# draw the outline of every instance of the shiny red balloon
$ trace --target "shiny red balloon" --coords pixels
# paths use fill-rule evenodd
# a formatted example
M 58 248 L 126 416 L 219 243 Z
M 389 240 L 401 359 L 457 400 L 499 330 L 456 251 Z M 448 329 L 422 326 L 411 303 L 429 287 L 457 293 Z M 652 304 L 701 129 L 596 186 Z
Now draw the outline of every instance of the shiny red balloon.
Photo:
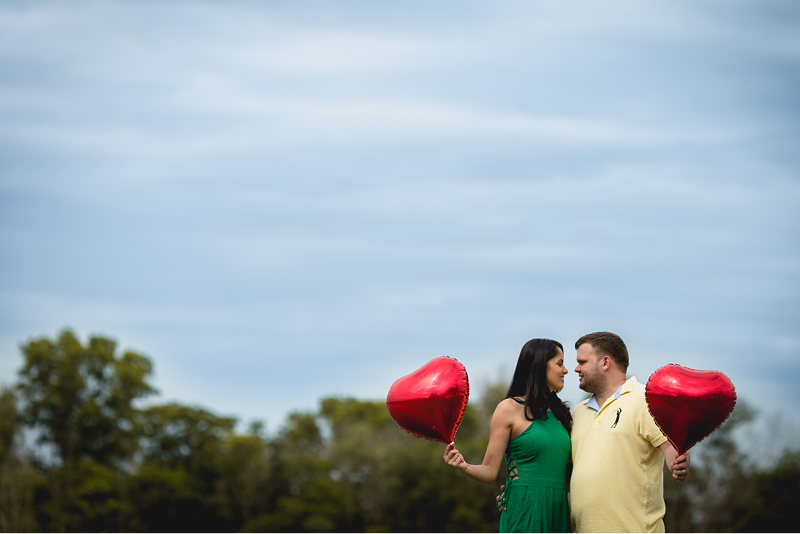
M 717 371 L 695 370 L 671 363 L 656 370 L 649 378 L 645 393 L 648 408 L 656 423 L 680 455 L 697 443 L 710 435 L 728 418 L 736 403 L 736 394 L 733 384 L 727 376 Z
M 401 428 L 414 435 L 430 440 L 448 444 L 454 441 L 454 437 L 461 422 L 468 402 L 469 390 L 468 376 L 465 367 L 454 358 L 443 356 L 432 360 L 416 371 L 395 381 L 388 393 L 386 402 L 388 411 L 391 417 Z

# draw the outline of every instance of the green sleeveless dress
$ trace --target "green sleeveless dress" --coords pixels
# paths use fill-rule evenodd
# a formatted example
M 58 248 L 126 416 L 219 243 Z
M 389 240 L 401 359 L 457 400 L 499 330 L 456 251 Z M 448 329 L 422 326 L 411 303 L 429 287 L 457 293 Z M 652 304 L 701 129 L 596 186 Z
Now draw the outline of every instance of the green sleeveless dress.
M 566 430 L 551 412 L 547 412 L 547 420 L 536 419 L 519 435 L 510 439 L 505 455 L 507 471 L 504 494 L 501 504 L 500 532 L 570 532 L 568 501 L 565 482 L 567 465 L 571 448 L 570 437 Z M 518 403 L 524 402 L 515 398 Z

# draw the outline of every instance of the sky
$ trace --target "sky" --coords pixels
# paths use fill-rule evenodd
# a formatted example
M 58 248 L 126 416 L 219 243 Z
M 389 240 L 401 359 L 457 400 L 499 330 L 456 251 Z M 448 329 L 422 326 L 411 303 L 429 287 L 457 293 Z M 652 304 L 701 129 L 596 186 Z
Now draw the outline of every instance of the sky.
M 796 400 L 800 345 L 800 4 L 793 1 L 616 1 L 602 2 L 484 1 L 289 1 L 3 2 L 0 6 L 0 384 L 12 384 L 22 363 L 21 344 L 71 328 L 83 341 L 100 334 L 153 359 L 157 402 L 174 401 L 265 424 L 275 434 L 293 410 L 314 410 L 327 395 L 383 400 L 393 382 L 441 354 L 457 358 L 468 370 L 474 399 L 490 383 L 509 381 L 521 346 L 532 337 L 559 339 L 573 370 L 577 337 L 603 329 L 621 334 L 632 356 L 629 372 L 643 382 L 658 368 L 669 363 L 724 372 L 740 397 L 773 419 L 800 426 Z M 571 371 L 561 396 L 573 406 L 585 397 Z

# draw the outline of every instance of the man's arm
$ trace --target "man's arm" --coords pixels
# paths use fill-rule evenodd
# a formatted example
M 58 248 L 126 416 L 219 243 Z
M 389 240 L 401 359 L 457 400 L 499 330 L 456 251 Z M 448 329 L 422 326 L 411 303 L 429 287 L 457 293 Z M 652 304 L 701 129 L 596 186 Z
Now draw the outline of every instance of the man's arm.
M 678 456 L 677 452 L 669 441 L 665 441 L 662 445 L 659 446 L 668 467 L 672 473 L 672 481 L 681 481 L 685 480 L 688 474 L 690 464 L 689 451 L 682 455 Z

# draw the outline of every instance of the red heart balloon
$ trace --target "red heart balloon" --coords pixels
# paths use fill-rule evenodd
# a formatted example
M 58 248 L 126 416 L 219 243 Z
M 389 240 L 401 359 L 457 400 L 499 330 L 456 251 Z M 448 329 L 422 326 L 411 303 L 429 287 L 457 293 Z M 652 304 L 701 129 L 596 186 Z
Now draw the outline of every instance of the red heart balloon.
M 469 390 L 468 376 L 465 367 L 454 358 L 443 356 L 432 360 L 416 371 L 395 381 L 388 393 L 386 402 L 388 411 L 392 419 L 402 428 L 408 432 L 419 437 L 448 444 L 452 442 L 463 417 L 468 402 Z
M 648 408 L 656 423 L 680 455 L 715 431 L 728 417 L 736 404 L 736 394 L 733 384 L 727 376 L 717 371 L 694 370 L 674 364 L 670 364 L 656 370 L 649 378 L 645 393 Z

